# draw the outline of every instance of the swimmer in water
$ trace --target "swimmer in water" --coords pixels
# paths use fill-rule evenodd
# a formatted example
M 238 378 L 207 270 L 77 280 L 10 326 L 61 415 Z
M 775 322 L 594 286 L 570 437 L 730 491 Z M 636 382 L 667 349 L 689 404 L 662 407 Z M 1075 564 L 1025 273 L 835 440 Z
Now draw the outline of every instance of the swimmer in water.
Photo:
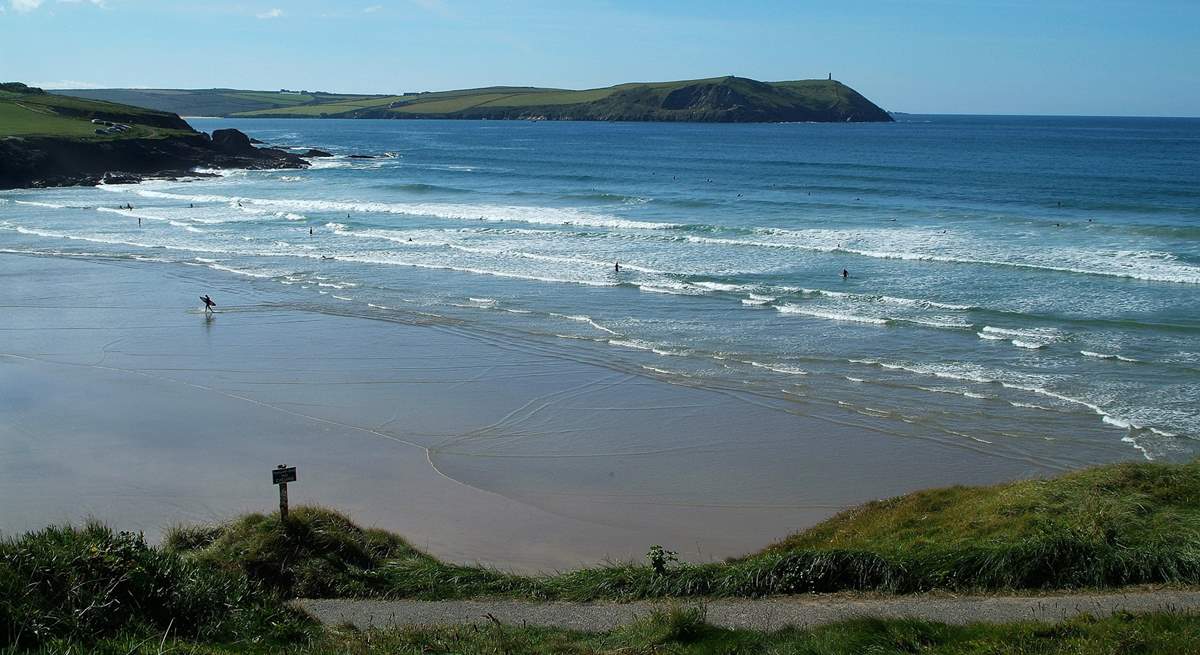
M 841 275 L 843 279 L 847 279 L 849 274 L 847 269 L 844 268 L 841 274 Z

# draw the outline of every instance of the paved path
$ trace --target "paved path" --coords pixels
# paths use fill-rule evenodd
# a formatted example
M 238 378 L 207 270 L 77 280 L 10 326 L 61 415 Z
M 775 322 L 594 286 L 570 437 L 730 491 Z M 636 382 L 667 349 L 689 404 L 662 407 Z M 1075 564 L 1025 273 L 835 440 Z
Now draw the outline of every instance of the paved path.
M 953 624 L 1031 620 L 1054 622 L 1083 613 L 1104 617 L 1120 611 L 1143 612 L 1171 610 L 1200 613 L 1200 591 L 1143 591 L 1124 593 L 1012 597 L 928 596 L 858 599 L 836 596 L 804 596 L 761 599 L 721 599 L 707 602 L 707 622 L 723 627 L 774 630 L 788 625 L 806 627 L 866 616 L 882 618 L 917 618 Z M 489 615 L 506 624 L 556 627 L 588 631 L 605 631 L 629 622 L 672 601 L 625 603 L 581 603 L 555 602 L 539 603 L 505 600 L 461 601 L 300 600 L 295 603 L 326 624 L 352 623 L 359 628 L 480 623 L 490 622 Z M 676 600 L 679 605 L 697 605 L 698 601 Z

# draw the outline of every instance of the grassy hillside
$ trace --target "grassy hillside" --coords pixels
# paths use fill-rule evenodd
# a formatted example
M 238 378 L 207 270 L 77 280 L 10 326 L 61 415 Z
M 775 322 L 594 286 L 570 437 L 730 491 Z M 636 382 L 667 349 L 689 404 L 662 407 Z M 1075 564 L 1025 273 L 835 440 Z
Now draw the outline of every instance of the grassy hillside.
M 251 117 L 418 118 L 598 120 L 733 122 L 793 121 L 889 121 L 888 114 L 849 87 L 833 80 L 808 80 L 768 83 L 731 76 L 709 79 L 627 84 L 588 90 L 549 89 L 532 87 L 496 87 L 386 96 L 379 95 L 297 94 L 221 89 L 197 90 L 140 90 L 120 89 L 64 91 L 73 95 L 124 102 L 189 115 L 207 115 Z
M 962 591 L 1103 587 L 1137 584 L 1200 584 L 1200 463 L 1178 465 L 1134 463 L 1103 466 L 1052 479 L 985 487 L 958 487 L 920 492 L 855 508 L 752 555 L 714 564 L 677 564 L 664 557 L 659 565 L 620 564 L 532 578 L 443 562 L 421 552 L 393 534 L 359 528 L 344 516 L 317 508 L 300 508 L 284 526 L 275 515 L 251 515 L 220 526 L 175 529 L 168 538 L 168 549 L 231 572 L 241 572 L 285 595 L 410 597 L 430 599 L 492 595 L 579 600 L 699 596 L 741 596 L 842 591 L 915 592 L 933 590 Z
M 17 83 L 0 84 L 0 138 L 12 136 L 27 137 L 46 136 L 98 141 L 137 138 L 157 138 L 194 133 L 188 125 L 173 114 L 137 107 L 96 100 L 84 99 L 46 93 L 42 90 Z M 106 125 L 92 123 L 93 119 L 129 127 L 127 129 L 111 129 Z

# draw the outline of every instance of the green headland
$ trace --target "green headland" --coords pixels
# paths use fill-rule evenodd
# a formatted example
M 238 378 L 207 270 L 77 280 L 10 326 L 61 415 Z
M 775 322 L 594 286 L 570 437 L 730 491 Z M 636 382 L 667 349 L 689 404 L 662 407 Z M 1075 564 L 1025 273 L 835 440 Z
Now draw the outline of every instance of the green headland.
M 195 130 L 174 113 L 106 101 L 55 94 L 17 82 L 0 83 L 0 188 L 85 185 L 108 181 L 138 181 L 145 176 L 170 177 L 188 175 L 197 167 L 243 168 L 300 168 L 309 165 L 304 160 L 285 151 L 253 147 L 246 136 L 236 130 L 216 130 L 212 136 Z
M 845 84 L 832 79 L 765 82 L 734 76 L 707 79 L 627 84 L 583 90 L 501 86 L 450 91 L 405 93 L 401 95 L 355 95 L 300 91 L 252 91 L 228 89 L 175 90 L 171 89 L 99 89 L 62 91 L 69 95 L 128 104 L 193 116 L 251 117 L 406 118 L 725 122 L 890 122 L 889 114 Z
M 956 626 L 913 620 L 856 620 L 814 629 L 762 633 L 719 629 L 705 624 L 702 610 L 670 610 L 607 634 L 511 626 L 426 628 L 360 632 L 349 627 L 319 626 L 285 602 L 296 597 L 602 599 L 750 597 L 819 592 L 902 594 L 927 591 L 992 593 L 1115 588 L 1129 585 L 1194 586 L 1200 583 L 1200 462 L 1179 465 L 1136 463 L 1102 466 L 1055 478 L 990 486 L 935 489 L 862 505 L 756 553 L 714 564 L 677 563 L 664 548 L 652 548 L 646 564 L 627 563 L 531 577 L 440 561 L 389 532 L 361 528 L 336 511 L 299 507 L 283 522 L 278 515 L 253 514 L 215 525 L 174 528 L 161 546 L 148 545 L 139 535 L 116 533 L 101 525 L 49 528 L 0 542 L 0 646 L 55 652 L 170 652 L 445 653 L 664 653 L 787 652 L 820 653 L 1189 653 L 1200 643 L 1200 616 L 1171 613 L 1074 619 L 1055 625 L 1032 623 Z
M 142 138 L 159 138 L 194 135 L 195 131 L 178 116 L 167 112 L 93 99 L 85 99 L 49 93 L 37 88 L 14 82 L 0 84 L 0 137 L 59 137 L 95 141 L 109 141 Z

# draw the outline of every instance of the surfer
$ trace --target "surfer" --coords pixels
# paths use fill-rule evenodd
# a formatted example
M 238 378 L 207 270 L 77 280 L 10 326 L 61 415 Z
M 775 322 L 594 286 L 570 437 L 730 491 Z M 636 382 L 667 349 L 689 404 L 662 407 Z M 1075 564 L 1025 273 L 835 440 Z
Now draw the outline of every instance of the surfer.
M 614 269 L 616 273 L 620 273 L 620 266 L 619 262 L 615 262 L 614 265 Z
M 847 279 L 849 274 L 847 269 L 844 268 L 841 274 L 841 275 L 843 279 Z
M 140 228 L 142 225 L 142 218 L 140 217 L 138 217 L 138 224 Z
M 310 236 L 313 235 L 313 229 L 314 228 L 310 227 L 309 232 Z
M 213 308 L 217 304 L 206 294 L 200 297 L 205 306 L 205 313 L 213 313 Z

